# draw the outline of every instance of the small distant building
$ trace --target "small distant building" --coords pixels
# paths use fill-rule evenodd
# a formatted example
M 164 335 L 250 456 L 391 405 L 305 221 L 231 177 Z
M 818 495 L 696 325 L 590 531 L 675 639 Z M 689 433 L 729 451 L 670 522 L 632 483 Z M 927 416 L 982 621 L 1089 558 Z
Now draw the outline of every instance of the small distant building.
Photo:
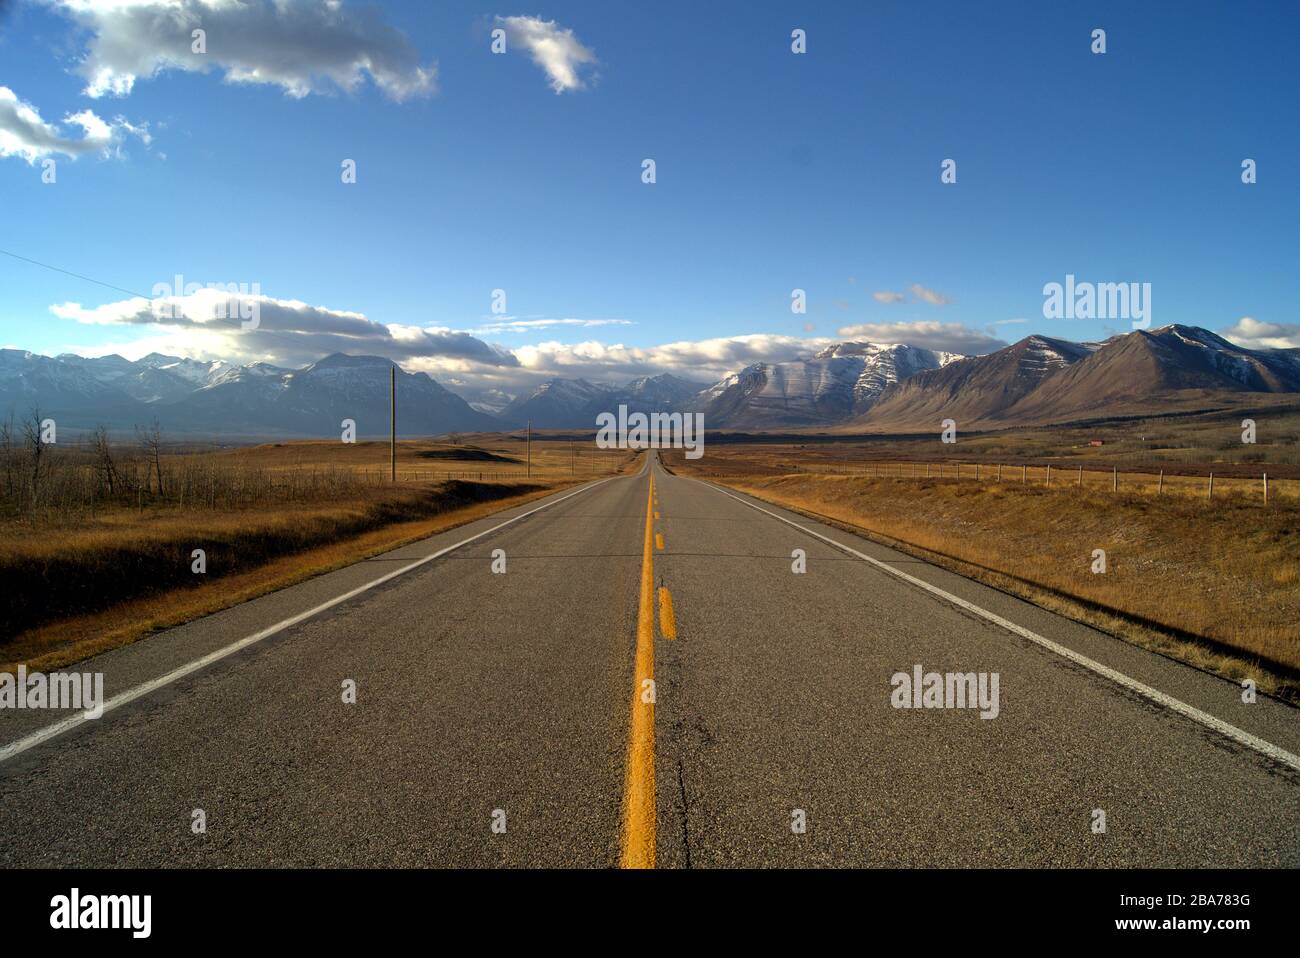
M 1104 441 L 1100 439 L 1093 439 L 1089 441 L 1089 445 L 1095 447 L 1099 447 L 1104 445 Z

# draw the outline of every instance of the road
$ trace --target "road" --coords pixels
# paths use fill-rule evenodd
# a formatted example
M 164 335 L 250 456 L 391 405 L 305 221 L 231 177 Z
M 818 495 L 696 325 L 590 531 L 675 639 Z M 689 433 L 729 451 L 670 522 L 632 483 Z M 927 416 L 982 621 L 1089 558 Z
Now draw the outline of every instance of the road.
M 1296 709 L 1266 698 L 1244 704 L 1238 686 L 1147 652 L 960 577 L 811 519 L 664 470 L 651 453 L 641 473 L 574 488 L 289 588 L 92 659 L 78 670 L 104 673 L 108 694 L 131 700 L 38 742 L 60 714 L 0 711 L 0 866 L 618 866 L 1297 866 L 1300 729 Z M 998 716 L 984 720 L 977 709 L 894 708 L 891 675 L 924 671 L 998 674 Z M 660 587 L 670 594 L 677 638 L 664 638 Z M 793 550 L 806 552 L 806 572 L 793 572 Z M 347 681 L 355 682 L 356 704 L 343 702 Z

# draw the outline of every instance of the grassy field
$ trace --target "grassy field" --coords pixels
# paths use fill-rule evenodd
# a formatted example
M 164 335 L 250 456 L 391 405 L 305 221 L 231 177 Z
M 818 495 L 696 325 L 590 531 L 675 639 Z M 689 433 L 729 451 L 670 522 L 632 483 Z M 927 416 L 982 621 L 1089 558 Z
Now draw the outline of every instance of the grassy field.
M 162 449 L 157 457 L 139 447 L 113 447 L 112 487 L 92 445 L 45 450 L 35 485 L 0 486 L 0 547 L 0 637 L 0 670 L 58 667 L 148 634 L 585 480 L 623 471 L 633 458 L 627 452 L 546 440 L 533 441 L 531 477 L 526 444 L 500 435 L 454 444 L 417 441 L 398 443 L 398 482 L 390 482 L 388 444 L 321 442 L 279 443 L 224 450 Z M 24 480 L 32 474 L 30 459 L 0 464 Z M 193 572 L 194 549 L 205 552 L 206 573 Z
M 1163 493 L 1157 494 L 1157 474 L 1135 471 L 1122 450 L 1092 447 L 1066 460 L 1054 430 L 1050 445 L 1026 436 L 991 438 L 986 456 L 963 442 L 961 459 L 943 455 L 936 438 L 925 449 L 911 443 L 712 444 L 702 459 L 691 462 L 674 450 L 663 458 L 675 472 L 718 481 L 767 500 L 849 527 L 1134 642 L 1234 678 L 1254 678 L 1262 689 L 1294 699 L 1300 697 L 1300 478 L 1270 480 L 1270 504 L 1263 503 L 1261 478 L 1251 476 L 1221 477 L 1227 464 L 1178 458 L 1167 459 Z M 1096 548 L 1106 551 L 1106 572 L 1091 571 Z M 1207 498 L 1209 471 L 1216 471 L 1214 499 Z M 1295 476 L 1285 462 L 1267 469 Z M 1046 482 L 1047 466 L 1055 461 L 1051 487 Z M 1078 465 L 1083 464 L 1083 486 L 1078 485 Z M 1006 455 L 1013 444 L 1021 454 Z

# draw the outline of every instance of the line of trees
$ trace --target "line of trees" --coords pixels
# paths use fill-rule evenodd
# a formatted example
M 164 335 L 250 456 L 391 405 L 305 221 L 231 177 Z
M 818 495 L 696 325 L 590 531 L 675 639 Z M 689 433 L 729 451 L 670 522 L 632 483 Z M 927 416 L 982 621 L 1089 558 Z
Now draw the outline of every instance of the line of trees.
M 72 441 L 56 441 L 55 425 L 35 409 L 20 420 L 11 413 L 0 422 L 0 514 L 12 518 L 75 520 L 77 516 L 109 506 L 130 506 L 142 509 L 151 505 L 234 508 L 270 502 L 302 501 L 316 497 L 335 497 L 357 492 L 367 481 L 350 469 L 332 466 L 275 470 L 258 468 L 219 454 L 171 450 L 158 423 L 136 428 L 133 440 L 114 440 L 102 425 Z

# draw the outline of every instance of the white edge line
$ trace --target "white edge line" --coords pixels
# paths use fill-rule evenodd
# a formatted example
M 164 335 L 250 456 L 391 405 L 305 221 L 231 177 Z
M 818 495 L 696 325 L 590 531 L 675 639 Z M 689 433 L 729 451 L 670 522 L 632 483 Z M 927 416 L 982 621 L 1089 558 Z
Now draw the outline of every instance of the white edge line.
M 930 593 L 956 605 L 1100 675 L 1113 682 L 1294 770 L 1300 773 L 1300 757 L 1158 690 L 925 581 L 910 575 L 890 565 L 746 500 L 704 480 L 695 480 L 743 504 L 800 530 Z
M 520 520 L 588 491 L 617 477 L 609 477 L 592 483 L 559 498 L 513 517 L 499 524 L 384 575 L 374 580 L 244 638 L 117 695 L 105 702 L 101 715 L 136 700 L 260 641 L 393 579 Z M 63 719 L 0 748 L 0 764 L 29 749 L 65 733 L 92 719 L 82 712 Z

